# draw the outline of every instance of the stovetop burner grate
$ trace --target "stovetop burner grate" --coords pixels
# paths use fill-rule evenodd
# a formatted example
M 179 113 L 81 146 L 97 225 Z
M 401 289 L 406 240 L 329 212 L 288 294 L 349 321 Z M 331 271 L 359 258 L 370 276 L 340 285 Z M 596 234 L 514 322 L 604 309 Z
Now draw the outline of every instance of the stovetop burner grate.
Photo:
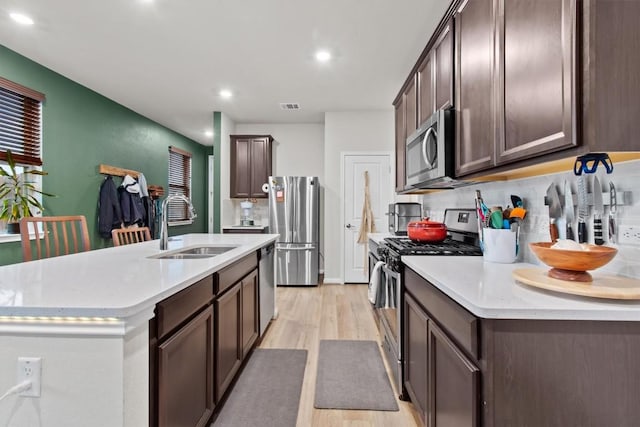
M 448 238 L 444 241 L 439 243 L 421 243 L 412 241 L 406 238 L 385 238 L 385 241 L 391 249 L 392 248 L 401 255 L 459 255 L 478 256 L 483 254 L 480 248 L 468 243 L 462 242 Z

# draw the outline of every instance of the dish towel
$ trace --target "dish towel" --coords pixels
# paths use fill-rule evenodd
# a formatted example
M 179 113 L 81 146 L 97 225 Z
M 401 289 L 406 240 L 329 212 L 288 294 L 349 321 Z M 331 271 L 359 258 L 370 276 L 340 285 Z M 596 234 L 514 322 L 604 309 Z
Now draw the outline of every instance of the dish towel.
M 371 304 L 375 304 L 380 287 L 380 276 L 379 272 L 384 263 L 383 261 L 377 261 L 372 270 L 368 290 L 368 298 Z
M 368 171 L 364 171 L 364 178 L 365 183 L 364 192 L 364 198 L 362 211 L 360 228 L 358 238 L 358 243 L 368 243 L 368 233 L 376 233 L 374 214 L 372 210 L 370 201 L 369 176 Z M 365 250 L 365 261 L 366 259 L 366 252 Z

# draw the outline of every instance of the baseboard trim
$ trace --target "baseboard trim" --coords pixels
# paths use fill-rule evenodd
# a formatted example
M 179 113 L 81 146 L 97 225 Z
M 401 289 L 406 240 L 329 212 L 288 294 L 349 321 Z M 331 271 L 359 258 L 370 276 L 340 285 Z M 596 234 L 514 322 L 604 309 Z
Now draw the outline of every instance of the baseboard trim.
M 342 279 L 338 278 L 327 278 L 325 277 L 323 281 L 323 283 L 328 284 L 343 284 L 343 283 Z

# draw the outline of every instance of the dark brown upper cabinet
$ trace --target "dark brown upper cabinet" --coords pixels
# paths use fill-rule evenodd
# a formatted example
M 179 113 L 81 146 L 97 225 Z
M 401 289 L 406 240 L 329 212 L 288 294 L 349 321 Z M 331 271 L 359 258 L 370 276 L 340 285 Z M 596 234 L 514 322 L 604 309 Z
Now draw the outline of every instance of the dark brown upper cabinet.
M 574 129 L 576 112 L 575 105 L 576 21 L 576 0 L 559 0 L 539 2 L 528 0 L 498 0 L 499 17 L 497 27 L 498 53 L 498 100 L 497 157 L 496 161 L 498 165 L 574 146 L 576 142 Z
M 273 138 L 269 135 L 231 135 L 231 161 L 230 198 L 267 198 L 267 194 L 262 191 L 263 184 L 267 182 L 269 177 L 272 173 L 272 144 Z
M 584 21 L 582 25 L 585 30 L 581 40 L 585 46 L 580 50 L 584 56 L 582 64 L 587 77 L 583 82 L 583 90 L 590 95 L 582 101 L 584 112 L 582 119 L 583 142 L 595 151 L 640 151 L 637 137 L 640 133 L 640 84 L 639 80 L 640 60 L 640 51 L 638 44 L 640 37 L 640 26 L 638 22 L 640 15 L 640 2 L 619 0 L 615 1 L 580 1 L 583 10 Z
M 494 9 L 493 0 L 467 0 L 461 4 L 454 15 L 455 27 L 455 100 L 456 122 L 456 175 L 462 175 L 486 169 L 495 165 L 495 151 L 494 147 L 495 131 L 493 57 L 494 59 Z
M 435 110 L 453 107 L 453 71 L 454 57 L 453 34 L 453 20 L 450 20 L 440 33 L 433 48 L 435 60 L 435 76 L 434 80 L 435 96 Z
M 432 115 L 435 110 L 435 96 L 434 79 L 435 75 L 434 68 L 433 52 L 430 51 L 422 61 L 418 68 L 417 74 L 418 84 L 418 100 L 419 104 L 418 108 L 419 114 L 419 125 L 423 123 Z
M 456 105 L 457 114 L 456 157 L 456 175 L 461 176 L 489 170 L 497 166 L 535 157 L 575 146 L 576 106 L 575 72 L 576 56 L 576 0 L 556 0 L 541 2 L 526 0 L 473 0 L 462 3 L 455 16 L 456 38 Z
M 418 90 L 418 127 L 424 123 L 436 110 L 450 108 L 453 104 L 453 34 L 452 30 L 454 21 L 450 21 L 442 30 L 439 34 L 433 46 L 422 60 L 417 70 Z
M 411 81 L 406 90 L 404 96 L 405 100 L 406 116 L 405 122 L 406 126 L 406 130 L 405 132 L 407 138 L 410 135 L 415 132 L 418 127 L 418 115 L 417 92 L 417 79 L 415 75 L 411 80 Z
M 395 149 L 396 171 L 395 188 L 396 192 L 400 192 L 404 190 L 406 184 L 405 167 L 406 126 L 405 121 L 406 114 L 404 96 L 400 96 L 394 105 L 395 113 Z
M 417 100 L 418 92 L 417 88 L 418 82 L 415 74 L 402 94 L 398 97 L 394 103 L 395 113 L 395 136 L 396 158 L 396 192 L 404 191 L 406 185 L 405 166 L 405 161 L 406 138 L 416 130 L 418 125 L 418 102 Z

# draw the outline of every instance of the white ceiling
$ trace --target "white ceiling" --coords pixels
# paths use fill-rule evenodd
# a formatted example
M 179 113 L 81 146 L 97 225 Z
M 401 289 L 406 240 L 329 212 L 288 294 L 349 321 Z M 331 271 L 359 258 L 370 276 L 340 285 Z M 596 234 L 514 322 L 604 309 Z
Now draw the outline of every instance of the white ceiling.
M 392 101 L 446 9 L 450 0 L 73 0 L 0 0 L 0 44 L 5 46 L 143 115 L 203 144 L 212 144 L 203 131 L 212 128 L 212 111 L 222 111 L 238 123 L 307 123 L 324 121 L 324 111 L 390 110 Z M 36 23 L 29 27 L 19 26 L 7 14 L 15 11 L 30 15 Z M 330 49 L 334 57 L 329 64 L 317 64 L 313 55 L 318 48 Z M 280 102 L 297 102 L 302 106 L 300 111 L 282 111 Z M 224 100 L 217 94 L 223 87 L 234 91 L 233 99 Z

